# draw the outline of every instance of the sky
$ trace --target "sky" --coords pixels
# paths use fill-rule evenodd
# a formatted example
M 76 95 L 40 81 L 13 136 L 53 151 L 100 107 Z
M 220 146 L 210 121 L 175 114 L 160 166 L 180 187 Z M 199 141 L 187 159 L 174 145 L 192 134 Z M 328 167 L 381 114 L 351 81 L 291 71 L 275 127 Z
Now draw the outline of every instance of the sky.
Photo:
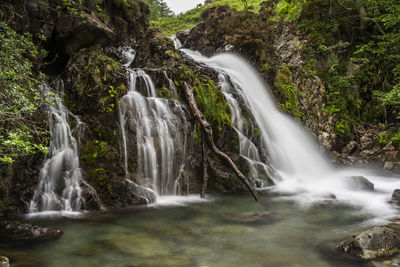
M 197 6 L 197 4 L 202 3 L 204 3 L 204 0 L 164 0 L 164 1 L 171 9 L 175 14 L 180 14 L 178 13 L 184 12 L 193 8 Z

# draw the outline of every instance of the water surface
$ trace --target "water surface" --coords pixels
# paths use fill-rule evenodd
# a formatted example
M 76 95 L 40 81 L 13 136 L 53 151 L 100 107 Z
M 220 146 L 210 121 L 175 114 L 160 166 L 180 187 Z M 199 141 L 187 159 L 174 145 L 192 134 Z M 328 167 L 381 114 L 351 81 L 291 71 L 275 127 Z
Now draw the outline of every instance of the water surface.
M 0 254 L 6 255 L 11 259 L 13 267 L 30 266 L 55 266 L 59 267 L 70 266 L 361 266 L 366 263 L 349 260 L 325 252 L 326 245 L 348 237 L 356 232 L 368 227 L 368 223 L 373 217 L 360 209 L 327 200 L 319 204 L 303 208 L 295 202 L 279 195 L 264 195 L 261 202 L 255 202 L 248 194 L 240 195 L 208 196 L 207 201 L 201 201 L 196 197 L 189 197 L 187 203 L 177 202 L 177 197 L 161 199 L 160 204 L 106 212 L 89 213 L 78 219 L 39 220 L 35 219 L 34 223 L 56 227 L 63 230 L 64 234 L 59 240 L 36 244 L 13 245 L 3 240 L 0 246 Z M 249 212 L 265 214 L 266 219 L 256 222 L 246 219 Z

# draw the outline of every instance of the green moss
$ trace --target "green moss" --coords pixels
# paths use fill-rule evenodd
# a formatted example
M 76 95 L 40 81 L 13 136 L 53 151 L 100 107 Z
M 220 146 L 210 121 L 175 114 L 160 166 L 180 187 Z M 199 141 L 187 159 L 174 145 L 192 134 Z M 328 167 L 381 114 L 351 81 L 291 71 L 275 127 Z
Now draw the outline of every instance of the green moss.
M 222 130 L 222 127 L 225 125 L 231 126 L 230 113 L 229 107 L 222 93 L 211 79 L 208 79 L 206 82 L 196 81 L 193 87 L 195 94 L 195 98 L 198 105 L 203 114 L 207 120 L 219 134 Z
M 90 164 L 94 163 L 100 159 L 109 162 L 115 161 L 117 159 L 118 155 L 114 148 L 104 141 L 94 140 L 96 141 L 90 141 L 85 144 L 82 149 L 82 155 L 83 153 L 82 159 L 86 161 L 86 163 Z
M 284 66 L 277 71 L 274 85 L 279 91 L 283 96 L 284 103 L 281 104 L 281 108 L 285 111 L 291 114 L 298 119 L 303 115 L 300 109 L 300 104 L 299 99 L 301 92 L 293 82 L 292 79 L 292 74 L 288 66 Z
M 69 76 L 74 77 L 73 84 L 73 88 L 76 92 L 78 99 L 67 99 L 69 106 L 72 106 L 82 104 L 84 109 L 88 109 L 91 112 L 110 113 L 114 112 L 119 99 L 127 92 L 127 89 L 122 78 L 125 71 L 119 63 L 105 54 L 100 46 L 95 46 L 87 49 L 83 49 L 72 58 L 71 63 L 68 67 Z
M 157 90 L 157 95 L 160 97 L 168 99 L 174 99 L 175 97 L 172 91 L 171 91 L 166 87 L 164 86 L 158 89 Z
M 210 123 L 217 138 L 221 134 L 223 127 L 231 127 L 230 110 L 225 98 L 223 94 L 216 85 L 215 82 L 208 77 L 202 77 L 199 73 L 195 73 L 186 66 L 182 65 L 183 71 L 180 75 L 180 79 L 187 81 L 192 84 L 194 91 L 195 99 L 198 106 L 200 110 L 203 114 L 207 121 Z
M 259 129 L 257 127 L 253 127 L 253 136 L 257 139 L 259 139 L 261 135 Z

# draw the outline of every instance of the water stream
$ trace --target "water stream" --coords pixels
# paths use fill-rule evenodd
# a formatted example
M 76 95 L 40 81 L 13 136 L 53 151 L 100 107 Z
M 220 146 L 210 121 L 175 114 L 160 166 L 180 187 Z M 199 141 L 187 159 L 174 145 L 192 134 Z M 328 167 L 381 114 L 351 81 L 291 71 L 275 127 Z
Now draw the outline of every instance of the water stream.
M 150 206 L 96 213 L 88 213 L 78 220 L 34 221 L 32 222 L 63 229 L 64 234 L 59 240 L 34 244 L 16 244 L 0 241 L 0 254 L 9 256 L 13 267 L 37 266 L 50 267 L 89 266 L 237 266 L 296 266 L 301 267 L 316 266 L 320 267 L 331 266 L 349 267 L 354 266 L 364 266 L 365 262 L 347 260 L 336 254 L 331 255 L 324 250 L 327 245 L 345 239 L 368 226 L 363 223 L 372 217 L 361 210 L 349 206 L 327 203 L 307 208 L 300 207 L 293 202 L 274 194 L 262 195 L 262 202 L 256 202 L 247 194 L 239 195 L 231 195 L 208 196 L 208 201 L 201 201 L 195 197 L 180 197 L 187 202 L 178 202 L 176 198 L 170 201 L 173 205 L 166 203 L 155 204 Z M 257 221 L 247 220 L 250 214 L 263 214 L 264 219 Z
M 179 189 L 178 178 L 184 165 L 186 149 L 186 142 L 187 126 L 184 120 L 185 114 L 179 101 L 158 98 L 156 89 L 150 76 L 144 71 L 140 69 L 128 69 L 129 92 L 121 99 L 119 108 L 122 139 L 122 144 L 124 155 L 124 161 L 126 177 L 129 178 L 129 173 L 130 155 L 128 155 L 128 146 L 130 137 L 136 138 L 137 156 L 138 167 L 137 172 L 140 180 L 139 183 L 159 195 L 174 195 L 178 193 Z M 134 130 L 130 134 L 126 133 L 128 129 Z M 134 131 L 135 136 L 131 136 Z
M 58 94 L 51 98 L 52 103 L 48 105 L 49 113 L 50 134 L 51 138 L 48 156 L 40 171 L 39 179 L 39 183 L 34 193 L 33 198 L 30 203 L 29 210 L 31 217 L 39 212 L 43 214 L 64 213 L 72 215 L 77 212 L 85 209 L 85 201 L 82 197 L 82 191 L 81 182 L 83 181 L 79 163 L 78 144 L 69 125 L 68 118 L 74 119 L 76 127 L 74 128 L 75 134 L 78 134 L 83 124 L 78 117 L 73 115 L 62 103 L 62 96 L 64 92 L 64 85 L 62 80 L 59 80 L 57 88 Z M 44 88 L 45 93 L 50 92 L 50 88 Z

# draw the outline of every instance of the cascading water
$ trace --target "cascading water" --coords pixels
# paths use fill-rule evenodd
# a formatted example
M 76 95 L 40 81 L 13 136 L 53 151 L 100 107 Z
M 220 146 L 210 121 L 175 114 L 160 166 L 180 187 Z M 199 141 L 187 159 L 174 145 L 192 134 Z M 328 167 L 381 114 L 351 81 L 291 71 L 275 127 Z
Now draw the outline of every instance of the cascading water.
M 229 76 L 221 72 L 219 75 L 219 86 L 230 108 L 232 126 L 238 135 L 239 139 L 239 149 L 240 155 L 245 159 L 249 169 L 247 175 L 253 182 L 257 188 L 262 188 L 271 184 L 271 182 L 265 176 L 266 173 L 271 173 L 272 171 L 267 165 L 261 161 L 261 157 L 257 147 L 250 139 L 250 136 L 253 135 L 253 125 L 243 116 L 243 112 L 239 104 L 234 95 L 244 101 L 246 101 L 246 98 L 240 88 L 229 80 Z M 249 107 L 247 102 L 245 104 L 248 109 Z
M 270 172 L 276 183 L 274 190 L 291 194 L 290 198 L 293 198 L 306 205 L 321 201 L 325 201 L 334 195 L 336 200 L 361 207 L 373 214 L 379 215 L 380 218 L 387 218 L 398 213 L 388 202 L 393 190 L 400 187 L 400 179 L 378 176 L 368 171 L 359 169 L 336 169 L 331 166 L 302 127 L 288 116 L 284 114 L 277 108 L 268 88 L 259 76 L 256 70 L 242 58 L 236 55 L 228 53 L 220 54 L 210 58 L 204 57 L 200 53 L 186 49 L 180 50 L 199 64 L 203 64 L 228 77 L 233 86 L 230 88 L 235 91 L 235 95 L 242 95 L 247 103 L 260 131 L 263 144 L 265 144 L 269 159 L 269 163 L 275 172 Z M 361 175 L 368 178 L 376 186 L 374 191 L 359 190 L 354 184 L 354 176 Z M 231 95 L 227 94 L 223 86 L 221 86 L 232 111 L 232 121 L 237 120 L 238 116 L 236 111 L 235 102 L 231 99 Z M 250 145 L 248 151 L 250 158 L 258 160 L 254 147 Z M 240 121 L 234 123 L 240 137 L 244 130 L 240 130 Z
M 168 37 L 174 41 L 175 50 L 176 49 L 180 49 L 182 47 L 182 43 L 180 41 L 177 37 L 176 35 L 171 35 L 173 36 Z
M 78 146 L 77 141 L 73 135 L 68 121 L 68 117 L 74 118 L 76 124 L 75 131 L 79 131 L 82 126 L 82 122 L 67 109 L 62 103 L 59 96 L 63 94 L 63 82 L 60 80 L 57 87 L 60 94 L 53 98 L 53 103 L 49 105 L 49 120 L 51 140 L 48 157 L 40 171 L 39 183 L 34 193 L 33 199 L 30 201 L 29 213 L 44 212 L 79 212 L 85 208 L 85 201 L 82 197 L 82 190 L 81 185 L 82 177 L 79 165 Z M 45 88 L 45 93 L 50 91 L 50 88 Z
M 143 70 L 139 69 L 134 70 L 128 69 L 129 92 L 121 99 L 119 108 L 122 137 L 122 143 L 126 176 L 129 178 L 129 168 L 128 141 L 130 137 L 127 133 L 127 129 L 133 129 L 136 135 L 136 139 L 138 170 L 137 172 L 141 178 L 141 184 L 159 195 L 176 195 L 178 182 L 176 177 L 179 177 L 184 163 L 186 143 L 186 125 L 180 121 L 184 118 L 184 112 L 181 106 L 177 101 L 158 98 L 155 87 L 151 78 Z

